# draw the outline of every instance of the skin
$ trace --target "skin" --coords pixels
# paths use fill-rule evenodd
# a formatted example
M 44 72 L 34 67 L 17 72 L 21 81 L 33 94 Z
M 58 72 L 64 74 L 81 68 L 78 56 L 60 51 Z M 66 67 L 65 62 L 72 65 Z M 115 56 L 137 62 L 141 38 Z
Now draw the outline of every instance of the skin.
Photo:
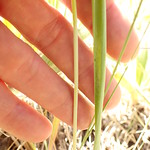
M 22 101 L 21 101 L 9 91 L 5 83 L 17 89 L 35 101 L 50 112 L 63 121 L 72 126 L 73 98 L 73 88 L 69 85 L 44 63 L 42 59 L 25 43 L 13 35 L 1 21 L 0 23 L 0 92 L 0 127 L 21 139 L 34 142 L 39 142 L 45 139 L 50 135 L 52 128 L 51 123 L 44 117 L 32 108 Z M 10 21 L 23 35 L 26 39 L 38 48 L 49 58 L 73 81 L 73 30 L 71 26 L 61 14 L 42 0 L 37 0 L 36 2 L 33 0 L 0 0 L 0 16 Z M 78 119 L 78 128 L 83 129 L 87 128 L 94 114 L 94 81 L 93 54 L 85 44 L 79 38 L 79 88 L 90 100 L 85 99 L 79 94 Z M 130 28 L 130 24 L 123 16 L 115 4 L 113 0 L 107 0 L 107 40 L 108 54 L 115 59 L 117 59 L 121 50 L 124 41 Z M 78 8 L 78 17 L 89 30 L 92 34 L 92 21 L 91 0 L 77 0 Z M 122 60 L 123 62 L 127 62 L 131 57 L 138 42 L 138 39 L 134 30 Z M 110 109 L 116 106 L 120 100 L 121 94 L 120 89 L 118 87 L 107 108 Z M 105 98 L 104 105 L 107 101 L 116 84 L 114 79 Z M 111 75 L 107 68 L 106 71 L 106 86 Z M 70 0 L 64 1 L 64 3 L 70 8 Z

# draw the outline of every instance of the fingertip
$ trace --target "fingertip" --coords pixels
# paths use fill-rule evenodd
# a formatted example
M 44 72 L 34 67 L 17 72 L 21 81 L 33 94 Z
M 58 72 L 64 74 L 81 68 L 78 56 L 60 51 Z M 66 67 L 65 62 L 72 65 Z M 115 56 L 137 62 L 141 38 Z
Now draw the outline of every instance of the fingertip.
M 3 82 L 0 79 L 0 115 L 0 127 L 4 130 L 22 140 L 32 142 L 40 142 L 44 140 L 50 135 L 52 130 L 52 126 L 50 122 L 46 117 L 42 115 L 23 101 L 19 100 L 16 96 L 11 93 Z
M 8 131 L 8 132 L 16 137 L 21 140 L 29 142 L 38 143 L 43 141 L 47 139 L 51 134 L 52 130 L 52 126 L 50 122 L 45 124 L 45 120 L 40 127 L 38 129 L 33 126 L 32 130 L 31 128 L 26 130 L 27 129 L 23 130 L 25 129 L 19 129 L 17 130 L 21 130 L 25 133 L 23 134 L 22 132 L 18 131 L 18 133 L 11 131 L 6 130 Z
M 30 111 L 29 108 L 27 108 L 26 112 L 25 112 L 26 117 L 23 125 L 23 123 L 19 123 L 22 125 L 18 126 L 18 131 L 15 131 L 14 135 L 15 135 L 19 138 L 25 141 L 37 143 L 41 142 L 45 140 L 51 135 L 52 129 L 52 125 L 50 121 L 44 116 L 35 110 L 32 109 L 32 107 Z M 22 114 L 23 116 L 23 111 Z M 30 106 L 26 106 L 28 107 Z M 16 127 L 17 129 L 17 126 Z
M 32 113 L 30 117 L 26 115 L 23 121 L 19 121 L 21 120 L 19 119 L 24 117 L 16 117 L 16 118 L 10 115 L 10 117 L 5 119 L 5 121 L 1 124 L 1 128 L 6 131 L 10 134 L 14 136 L 18 139 L 25 141 L 37 143 L 41 142 L 45 140 L 51 135 L 52 129 L 52 125 L 48 119 L 47 119 L 43 116 L 39 114 L 36 114 L 35 117 Z M 29 118 L 26 118 L 27 117 Z
M 46 118 L 44 117 L 40 119 L 39 123 L 38 127 L 39 125 L 39 127 L 29 133 L 31 134 L 24 139 L 26 141 L 35 142 L 33 143 L 38 143 L 43 141 L 50 137 L 50 136 L 52 132 L 52 126 L 51 122 Z

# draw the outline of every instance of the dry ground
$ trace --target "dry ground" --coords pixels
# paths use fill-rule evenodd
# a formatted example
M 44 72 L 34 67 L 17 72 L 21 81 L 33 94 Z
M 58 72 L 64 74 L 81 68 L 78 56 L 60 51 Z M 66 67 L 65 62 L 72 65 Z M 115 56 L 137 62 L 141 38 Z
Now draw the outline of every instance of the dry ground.
M 150 149 L 150 123 L 149 125 L 150 118 L 149 116 L 150 112 L 150 108 L 148 104 L 144 102 L 142 97 L 138 96 L 139 101 L 135 103 L 135 101 L 133 101 L 132 97 L 124 88 L 123 90 L 122 99 L 120 105 L 119 103 L 118 107 L 113 110 L 109 111 L 105 111 L 103 114 L 102 125 L 102 138 L 101 136 L 102 148 L 104 150 L 132 150 L 130 149 L 139 150 L 146 150 Z M 1 130 L 0 135 L 0 150 L 34 150 L 34 148 L 31 143 L 28 143 L 15 138 L 15 137 Z M 60 150 L 71 150 L 72 142 L 72 128 L 61 122 L 60 123 L 59 128 L 53 149 Z M 92 133 L 90 136 L 86 142 L 86 143 L 82 149 L 85 150 L 91 150 L 93 149 L 94 141 L 94 129 Z M 41 143 L 36 144 L 36 150 L 48 150 L 48 146 L 49 138 L 48 140 Z M 86 131 L 78 131 L 78 140 L 77 147 L 79 147 L 84 136 Z M 49 118 L 53 118 L 49 113 Z

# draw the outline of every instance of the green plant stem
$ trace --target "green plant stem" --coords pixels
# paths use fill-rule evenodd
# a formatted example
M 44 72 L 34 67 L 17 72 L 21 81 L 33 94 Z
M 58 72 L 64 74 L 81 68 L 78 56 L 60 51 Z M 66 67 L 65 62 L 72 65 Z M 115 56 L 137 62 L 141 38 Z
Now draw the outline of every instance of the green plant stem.
M 80 150 L 81 150 L 82 147 L 85 143 L 87 139 L 91 133 L 95 125 L 95 116 L 94 116 L 88 129 L 86 132 L 86 133 L 83 139 L 82 143 L 80 147 Z M 103 111 L 104 111 L 112 97 L 115 92 L 121 81 L 124 76 L 124 75 L 126 72 L 128 68 L 128 65 L 125 69 L 118 82 L 110 96 L 108 100 L 103 109 Z
M 126 39 L 126 41 L 123 47 L 120 55 L 123 55 L 124 52 L 123 51 L 125 50 L 125 46 L 127 43 L 127 41 L 129 38 L 131 33 L 129 32 L 131 32 L 133 27 L 138 14 L 142 3 L 142 0 L 139 4 L 136 14 L 136 15 L 133 21 L 132 26 L 131 26 L 127 37 L 128 39 Z M 91 124 L 86 133 L 86 135 L 83 140 L 82 144 L 80 148 L 80 150 L 85 143 L 93 128 L 95 123 L 94 121 L 95 115 L 92 120 Z M 120 78 L 118 83 L 114 89 L 107 103 L 104 107 L 103 112 L 105 109 L 105 108 L 109 102 L 115 91 L 122 79 L 124 75 L 127 70 L 128 66 L 126 67 L 124 72 Z M 120 59 L 120 60 L 118 60 L 117 64 L 116 62 L 116 67 L 114 71 L 114 73 L 111 78 L 109 82 L 109 85 L 108 85 L 106 90 L 105 93 L 106 94 L 108 90 L 111 83 L 111 79 L 112 80 L 114 75 L 119 63 L 121 59 L 122 56 L 119 57 Z M 131 59 L 132 59 L 136 52 L 139 46 L 139 45 L 141 42 L 143 38 L 144 37 L 142 37 L 136 48 L 136 49 Z M 149 26 L 149 24 L 148 24 L 143 35 L 144 36 Z M 149 103 L 149 101 L 142 95 L 147 102 Z
M 112 81 L 115 73 L 120 62 L 125 51 L 130 37 L 134 26 L 136 20 L 140 10 L 143 0 L 140 1 L 140 2 L 137 10 L 134 18 L 128 33 L 127 37 L 125 41 L 122 49 L 117 62 L 112 74 L 112 75 L 109 81 L 105 91 L 105 95 L 106 95 L 108 91 Z
M 93 20 L 93 26 L 94 44 L 94 88 L 95 106 L 95 137 L 94 150 L 100 150 L 101 145 L 100 144 L 101 126 L 101 116 L 103 108 L 104 93 L 105 85 L 105 74 L 106 70 L 105 66 L 106 54 L 106 1 L 104 0 L 98 1 L 100 0 L 93 0 L 92 2 Z
M 77 22 L 77 13 L 76 0 L 72 0 L 71 3 L 72 1 L 72 7 L 73 19 L 74 35 L 74 105 L 73 120 L 73 150 L 76 150 L 76 141 L 77 137 L 76 139 L 77 129 L 77 117 L 78 101 L 78 37 Z

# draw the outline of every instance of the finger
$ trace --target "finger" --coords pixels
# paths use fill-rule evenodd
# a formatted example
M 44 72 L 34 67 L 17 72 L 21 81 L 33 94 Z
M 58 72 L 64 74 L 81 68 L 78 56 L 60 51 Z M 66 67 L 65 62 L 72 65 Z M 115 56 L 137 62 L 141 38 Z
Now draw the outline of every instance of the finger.
M 6 18 L 17 27 L 20 32 L 32 43 L 35 45 L 57 65 L 69 78 L 73 81 L 73 53 L 73 34 L 71 25 L 55 10 L 43 1 L 40 0 L 35 2 L 32 0 L 21 1 L 17 0 L 13 1 L 9 1 L 1 0 L 0 4 L 2 8 L 1 11 L 2 16 Z M 94 103 L 94 81 L 93 54 L 85 44 L 79 39 L 79 87 L 82 92 Z M 112 97 L 112 101 L 119 101 L 120 97 Z M 115 80 L 110 88 L 110 92 L 114 86 Z M 116 92 L 117 93 L 121 91 L 118 88 Z M 19 19 L 23 17 L 25 19 Z M 104 100 L 107 101 L 107 99 Z
M 109 55 L 116 59 L 118 59 L 126 38 L 131 25 L 129 21 L 127 19 L 121 12 L 118 7 L 114 2 L 114 0 L 107 0 L 107 51 Z M 80 19 L 84 24 L 91 32 L 92 34 L 92 0 L 77 0 L 77 6 L 78 16 Z M 122 58 L 122 61 L 125 62 L 129 61 L 133 55 L 136 48 L 138 44 L 138 40 L 139 41 L 136 33 L 135 30 L 133 30 L 131 36 L 124 54 Z M 71 9 L 71 0 L 62 0 L 67 6 Z M 84 3 L 84 8 L 83 6 Z
M 49 111 L 59 118 L 63 121 L 72 126 L 73 98 L 73 89 L 51 69 L 42 60 L 28 45 L 24 43 L 13 35 L 1 22 L 0 24 L 0 54 L 1 52 L 0 59 L 0 77 L 1 79 L 22 92 L 28 96 Z M 88 127 L 89 124 L 93 116 L 93 109 L 94 111 L 93 105 L 89 102 L 85 100 L 79 95 L 78 120 L 78 127 L 82 129 Z
M 11 93 L 2 81 L 0 81 L 0 123 L 0 127 L 12 134 L 23 140 L 33 142 L 40 142 L 47 138 L 50 134 L 52 129 L 52 127 L 49 121 L 39 113 L 27 105 L 27 104 L 20 100 Z

